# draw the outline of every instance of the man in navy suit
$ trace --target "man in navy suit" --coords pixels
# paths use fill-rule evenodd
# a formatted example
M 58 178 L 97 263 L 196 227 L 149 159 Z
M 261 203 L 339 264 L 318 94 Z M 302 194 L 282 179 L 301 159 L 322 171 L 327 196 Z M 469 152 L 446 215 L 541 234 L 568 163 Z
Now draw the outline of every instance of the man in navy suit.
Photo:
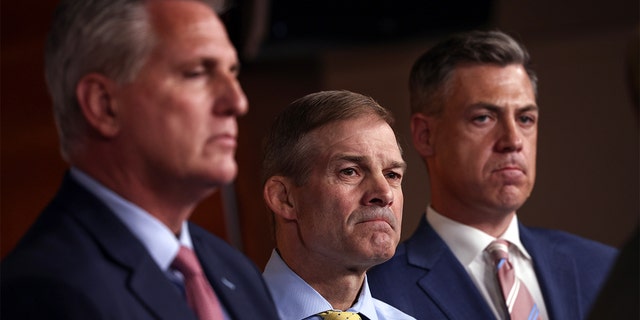
M 197 319 L 186 299 L 184 275 L 170 266 L 179 251 L 192 249 L 215 295 L 206 303 L 220 303 L 222 319 L 277 319 L 277 312 L 259 271 L 251 261 L 220 239 L 187 221 L 197 204 L 236 176 L 237 168 L 235 160 L 237 117 L 247 113 L 248 103 L 237 79 L 238 58 L 214 5 L 203 1 L 187 0 L 136 1 L 132 0 L 71 0 L 62 2 L 56 12 L 46 48 L 46 75 L 53 102 L 63 156 L 71 166 L 57 194 L 17 246 L 2 263 L 2 319 Z
M 420 319 L 510 319 L 509 313 L 487 247 L 495 239 L 506 240 L 511 263 L 522 288 L 526 288 L 539 313 L 538 319 L 581 319 L 585 317 L 615 257 L 616 249 L 562 232 L 526 227 L 519 223 L 516 213 L 530 195 L 535 179 L 536 143 L 539 112 L 536 100 L 536 75 L 531 68 L 528 52 L 510 37 L 499 31 L 476 31 L 454 36 L 438 44 L 419 58 L 413 66 L 410 77 L 411 129 L 414 146 L 426 164 L 430 179 L 431 201 L 422 220 L 415 233 L 399 246 L 392 260 L 370 270 L 369 277 L 373 295 Z

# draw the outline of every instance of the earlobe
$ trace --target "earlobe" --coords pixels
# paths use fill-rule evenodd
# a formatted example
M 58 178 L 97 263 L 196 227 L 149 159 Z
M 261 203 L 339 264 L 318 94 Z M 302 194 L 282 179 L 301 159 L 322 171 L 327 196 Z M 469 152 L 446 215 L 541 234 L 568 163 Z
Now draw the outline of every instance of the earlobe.
M 292 190 L 292 182 L 287 178 L 280 176 L 271 176 L 264 185 L 263 196 L 267 205 L 274 213 L 276 215 L 286 220 L 296 220 L 295 208 L 291 192 Z
M 93 128 L 102 135 L 106 137 L 112 137 L 116 135 L 119 130 L 117 109 L 113 97 L 114 82 L 105 76 L 97 73 L 92 73 L 86 75 L 80 79 L 76 88 L 76 94 L 79 105 L 85 118 L 92 128 Z
M 424 157 L 433 155 L 434 151 L 433 140 L 433 123 L 431 118 L 421 113 L 416 113 L 411 116 L 411 121 L 410 125 L 413 143 L 416 150 L 420 155 Z

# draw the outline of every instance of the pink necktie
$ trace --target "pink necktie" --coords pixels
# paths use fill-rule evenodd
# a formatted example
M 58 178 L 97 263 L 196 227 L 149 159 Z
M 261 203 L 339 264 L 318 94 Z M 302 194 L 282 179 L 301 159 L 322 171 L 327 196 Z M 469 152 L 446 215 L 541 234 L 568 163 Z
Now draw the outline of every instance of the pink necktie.
M 178 254 L 172 264 L 171 267 L 179 271 L 183 274 L 187 301 L 189 305 L 195 312 L 200 320 L 220 320 L 224 319 L 223 313 L 220 303 L 203 273 L 200 265 L 193 251 L 188 248 L 181 246 Z
M 507 241 L 499 239 L 492 242 L 487 248 L 492 257 L 496 267 L 497 276 L 508 311 L 512 320 L 528 320 L 539 319 L 539 311 L 533 299 L 525 285 L 516 276 L 513 267 L 510 261 L 508 252 L 509 244 Z

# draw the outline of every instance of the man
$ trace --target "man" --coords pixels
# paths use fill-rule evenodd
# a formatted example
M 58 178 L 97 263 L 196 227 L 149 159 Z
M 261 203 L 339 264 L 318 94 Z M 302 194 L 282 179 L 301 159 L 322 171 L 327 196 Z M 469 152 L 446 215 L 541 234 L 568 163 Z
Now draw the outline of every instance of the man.
M 197 319 L 249 319 L 276 319 L 277 312 L 259 271 L 248 259 L 220 239 L 186 221 L 198 203 L 234 178 L 237 170 L 234 158 L 237 132 L 236 118 L 247 112 L 247 100 L 237 80 L 238 64 L 236 53 L 212 5 L 196 0 L 106 0 L 100 1 L 64 0 L 56 11 L 46 50 L 46 75 L 53 101 L 63 155 L 71 166 L 57 194 L 14 250 L 2 263 L 2 319 Z
M 396 309 L 372 297 L 366 279 L 366 270 L 388 259 L 393 255 L 400 236 L 403 201 L 401 182 L 406 166 L 392 128 L 392 115 L 370 98 L 347 91 L 326 91 L 308 95 L 295 101 L 278 115 L 266 140 L 264 163 L 264 199 L 274 218 L 276 246 L 263 274 L 282 319 L 347 319 L 334 317 L 340 315 L 352 320 L 363 319 L 412 319 Z
M 408 240 L 399 246 L 393 259 L 370 272 L 371 289 L 375 296 L 414 316 L 426 319 L 522 319 L 517 313 L 522 312 L 525 319 L 584 319 L 616 253 L 615 249 L 562 232 L 525 227 L 519 223 L 516 212 L 531 194 L 535 178 L 536 147 L 539 112 L 536 102 L 536 74 L 531 70 L 528 52 L 513 39 L 501 32 L 481 32 L 477 31 L 454 36 L 438 44 L 417 60 L 410 75 L 411 129 L 414 146 L 426 164 L 430 179 L 431 201 L 417 230 Z

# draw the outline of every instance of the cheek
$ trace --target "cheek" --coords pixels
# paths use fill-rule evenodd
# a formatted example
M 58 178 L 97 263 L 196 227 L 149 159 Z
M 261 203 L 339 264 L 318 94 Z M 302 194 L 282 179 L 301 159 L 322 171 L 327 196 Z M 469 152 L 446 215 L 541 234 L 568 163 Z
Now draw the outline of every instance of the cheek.
M 322 226 L 334 223 L 335 225 L 338 221 L 330 221 L 336 219 L 337 213 L 341 211 L 341 203 L 344 199 L 344 197 L 334 193 L 328 188 L 307 187 L 302 189 L 299 195 L 298 201 L 296 203 L 300 223 L 304 225 L 306 229 L 310 229 L 325 228 Z
M 393 211 L 398 223 L 399 226 L 400 224 L 401 226 L 404 201 L 403 202 L 404 199 L 402 190 L 399 190 L 396 195 L 395 198 L 394 203 L 392 207 Z

